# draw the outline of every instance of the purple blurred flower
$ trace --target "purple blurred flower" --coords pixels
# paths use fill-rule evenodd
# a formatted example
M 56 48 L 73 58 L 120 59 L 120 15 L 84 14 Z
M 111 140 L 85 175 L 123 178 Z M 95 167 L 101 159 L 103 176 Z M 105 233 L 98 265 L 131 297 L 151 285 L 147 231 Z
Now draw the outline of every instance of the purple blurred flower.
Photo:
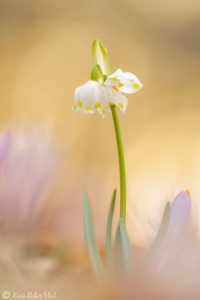
M 190 219 L 191 203 L 191 197 L 188 191 L 181 191 L 175 198 L 172 204 L 168 203 L 166 204 L 161 223 L 160 227 L 151 247 L 147 253 L 147 257 L 148 261 L 152 261 L 156 260 L 156 261 L 160 269 L 164 264 L 167 259 L 168 259 L 174 248 L 179 243 L 186 224 L 187 224 Z
M 0 219 L 1 229 L 15 231 L 13 232 L 22 231 L 27 232 L 29 229 L 39 225 L 40 221 L 37 217 L 36 210 L 40 204 L 39 201 L 42 194 L 47 187 L 50 179 L 53 175 L 55 171 L 56 161 L 56 154 L 53 146 L 46 136 L 33 131 L 24 134 L 20 132 L 14 136 L 9 133 L 5 133 L 0 140 Z
M 167 232 L 165 237 L 164 244 L 165 247 L 170 246 L 174 243 L 181 233 L 184 227 L 187 222 L 190 215 L 191 207 L 191 197 L 188 191 L 181 191 L 176 197 L 173 202 L 171 207 L 170 220 Z
M 175 198 L 171 204 L 167 203 L 164 212 L 160 227 L 156 237 L 143 260 L 135 261 L 135 268 L 133 268 L 133 276 L 132 276 L 124 281 L 117 290 L 117 295 L 122 290 L 123 299 L 129 300 L 133 299 L 133 294 L 136 299 L 188 299 L 200 299 L 200 263 L 199 240 L 197 233 L 192 226 L 191 217 L 191 197 L 188 191 L 181 191 Z
M 162 268 L 169 258 L 175 248 L 180 241 L 180 239 L 183 233 L 184 233 L 184 229 L 190 218 L 191 204 L 191 197 L 189 192 L 187 191 L 181 191 L 175 198 L 171 206 L 171 208 L 169 218 L 169 222 L 167 230 L 165 234 L 165 236 L 163 236 L 163 240 L 160 251 L 160 258 L 159 269 Z
M 8 132 L 4 134 L 0 139 L 0 168 L 1 166 L 1 165 L 3 162 L 9 149 L 10 144 L 11 140 L 11 134 Z

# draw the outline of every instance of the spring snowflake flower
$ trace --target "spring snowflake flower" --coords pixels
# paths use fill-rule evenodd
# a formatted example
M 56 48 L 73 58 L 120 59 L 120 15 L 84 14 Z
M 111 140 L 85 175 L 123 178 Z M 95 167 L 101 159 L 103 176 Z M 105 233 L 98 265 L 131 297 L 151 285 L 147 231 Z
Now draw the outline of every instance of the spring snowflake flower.
M 122 94 L 129 94 L 134 93 L 140 90 L 143 86 L 139 79 L 133 74 L 129 72 L 123 72 L 120 68 L 115 72 L 111 74 L 110 69 L 107 52 L 106 48 L 103 45 L 97 38 L 93 44 L 92 50 L 95 63 L 91 73 L 91 80 L 90 80 L 75 90 L 75 105 L 73 110 L 78 112 L 91 113 L 97 113 L 105 116 L 106 114 L 111 112 L 111 105 L 115 105 L 117 107 L 123 112 L 125 113 L 128 102 L 127 98 Z
M 75 90 L 75 104 L 74 111 L 88 113 L 98 113 L 103 115 L 103 116 L 110 112 L 110 105 L 115 105 L 123 112 L 125 112 L 128 103 L 128 99 L 122 93 L 129 94 L 134 93 L 140 90 L 143 86 L 139 79 L 133 74 L 129 72 L 123 72 L 120 68 L 117 71 L 107 77 L 104 82 L 102 78 L 96 81 L 94 80 L 90 80 L 83 85 L 79 87 Z

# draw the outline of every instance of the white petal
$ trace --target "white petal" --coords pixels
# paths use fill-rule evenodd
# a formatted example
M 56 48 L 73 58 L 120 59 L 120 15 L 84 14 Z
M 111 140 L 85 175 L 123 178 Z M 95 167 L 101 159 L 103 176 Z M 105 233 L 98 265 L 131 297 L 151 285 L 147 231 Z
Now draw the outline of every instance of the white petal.
M 98 113 L 102 113 L 103 108 L 108 104 L 108 101 L 105 96 L 106 96 L 106 91 L 105 93 L 106 88 L 100 83 L 96 81 L 90 80 L 83 85 L 79 87 L 75 90 L 75 105 L 74 110 L 77 111 L 82 111 L 86 113 L 94 113 L 94 112 Z
M 109 102 L 109 106 L 108 110 L 110 110 L 110 104 L 114 104 L 124 113 L 125 113 L 127 105 L 128 105 L 128 100 L 124 95 L 119 92 L 116 91 L 109 87 L 108 86 L 106 90 L 107 94 L 106 96 Z
M 106 85 L 96 81 L 90 80 L 83 85 L 79 87 L 75 90 L 75 106 L 73 110 L 78 112 L 91 113 L 100 113 L 103 117 L 107 115 L 105 114 L 111 113 L 110 104 L 114 104 L 123 112 L 125 113 L 128 102 L 127 98 L 123 94 L 116 90 L 111 86 L 106 86 Z
M 142 88 L 143 85 L 137 77 L 133 74 L 129 72 L 124 72 L 120 69 L 117 70 L 117 71 L 112 74 L 108 76 L 107 80 L 105 81 L 105 85 L 111 87 L 116 91 L 118 91 L 129 94 L 130 93 L 134 93 L 138 91 Z

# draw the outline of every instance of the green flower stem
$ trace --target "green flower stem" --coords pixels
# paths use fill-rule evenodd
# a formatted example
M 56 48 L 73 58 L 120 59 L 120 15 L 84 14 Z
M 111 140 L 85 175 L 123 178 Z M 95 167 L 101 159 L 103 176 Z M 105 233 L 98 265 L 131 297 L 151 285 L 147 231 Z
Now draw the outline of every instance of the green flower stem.
M 114 105 L 110 105 L 111 108 L 113 120 L 115 131 L 117 145 L 118 153 L 119 164 L 120 180 L 120 217 L 124 223 L 125 225 L 126 223 L 126 173 L 125 166 L 124 153 L 122 139 L 120 127 L 117 112 L 117 107 Z

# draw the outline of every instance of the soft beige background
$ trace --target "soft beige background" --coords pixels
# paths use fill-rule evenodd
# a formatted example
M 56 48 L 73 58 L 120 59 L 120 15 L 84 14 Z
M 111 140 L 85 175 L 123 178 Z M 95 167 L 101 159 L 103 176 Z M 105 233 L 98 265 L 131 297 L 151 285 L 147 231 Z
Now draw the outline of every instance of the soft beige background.
M 75 233 L 81 236 L 81 214 L 80 191 L 85 187 L 91 196 L 95 212 L 98 235 L 103 237 L 105 226 L 105 215 L 113 188 L 118 184 L 118 171 L 116 149 L 111 116 L 103 120 L 99 117 L 72 113 L 74 89 L 88 79 L 92 65 L 91 52 L 91 44 L 94 38 L 99 37 L 109 50 L 110 59 L 113 70 L 119 67 L 137 74 L 144 84 L 144 89 L 136 95 L 130 95 L 127 113 L 120 116 L 126 154 L 128 185 L 129 229 L 133 239 L 141 243 L 146 243 L 151 237 L 158 225 L 164 202 L 171 199 L 179 190 L 189 188 L 194 199 L 194 211 L 198 213 L 198 205 L 200 197 L 200 98 L 199 84 L 200 64 L 200 5 L 198 0 L 189 1 L 171 0 L 167 1 L 105 0 L 98 1 L 90 0 L 85 1 L 75 0 L 0 0 L 0 111 L 0 125 L 2 129 L 32 126 L 46 131 L 54 137 L 62 152 L 65 175 L 62 179 L 69 191 L 65 223 L 68 228 L 68 238 L 73 240 Z M 63 211 L 60 218 L 65 218 Z

